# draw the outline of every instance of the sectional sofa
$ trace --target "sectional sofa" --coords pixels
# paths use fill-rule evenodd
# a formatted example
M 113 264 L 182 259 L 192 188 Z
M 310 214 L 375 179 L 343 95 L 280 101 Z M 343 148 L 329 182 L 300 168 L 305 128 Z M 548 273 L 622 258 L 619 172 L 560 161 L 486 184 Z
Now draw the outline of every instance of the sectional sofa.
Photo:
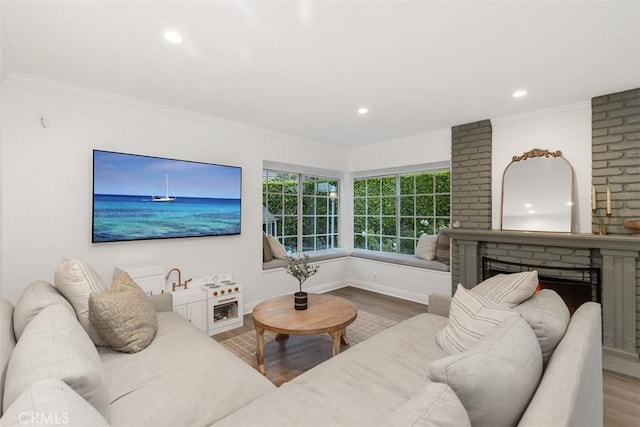
M 40 281 L 28 287 L 16 305 L 0 300 L 0 358 L 3 426 L 41 425 L 188 426 L 370 426 L 374 425 L 477 426 L 521 425 L 526 426 L 594 426 L 603 425 L 600 306 L 594 303 L 583 304 L 570 319 L 553 291 L 541 291 L 509 309 L 519 314 L 507 316 L 465 351 L 449 353 L 443 339 L 445 329 L 452 327 L 449 316 L 459 316 L 459 294 L 483 301 L 471 291 L 459 290 L 454 297 L 431 295 L 428 311 L 398 324 L 349 349 L 278 388 L 256 371 L 171 310 L 170 293 L 152 297 L 157 314 L 157 332 L 146 348 L 130 354 L 95 345 L 82 324 L 80 310 L 68 302 L 53 285 Z

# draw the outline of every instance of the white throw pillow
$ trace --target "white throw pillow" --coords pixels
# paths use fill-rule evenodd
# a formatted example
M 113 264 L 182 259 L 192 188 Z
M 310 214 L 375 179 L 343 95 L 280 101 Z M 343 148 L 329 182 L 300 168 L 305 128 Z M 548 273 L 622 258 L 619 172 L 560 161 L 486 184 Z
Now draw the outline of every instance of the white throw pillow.
M 3 414 L 0 424 L 4 427 L 22 427 L 26 425 L 69 426 L 109 427 L 108 423 L 97 410 L 62 381 L 55 378 L 50 378 L 35 383 L 21 394 Z
M 436 339 L 441 348 L 449 354 L 455 354 L 467 350 L 479 341 L 488 333 L 499 326 L 507 317 L 520 316 L 517 312 L 494 303 L 479 295 L 475 294 L 459 285 L 452 301 L 447 325 L 436 334 Z
M 432 381 L 446 383 L 451 387 L 467 411 L 471 424 L 476 427 L 515 426 L 526 409 L 536 390 L 542 374 L 542 357 L 536 336 L 525 320 L 516 315 L 503 321 L 500 326 L 489 333 L 477 345 L 465 352 L 435 360 L 429 367 L 428 376 Z
M 107 346 L 107 344 L 93 327 L 89 320 L 89 312 L 88 301 L 91 293 L 101 293 L 107 291 L 108 287 L 94 270 L 86 263 L 80 260 L 67 258 L 63 260 L 59 267 L 55 271 L 54 276 L 56 289 L 70 302 L 75 310 L 78 320 L 87 332 L 96 346 Z
M 431 261 L 435 258 L 436 248 L 438 237 L 437 235 L 433 235 L 422 234 L 419 239 L 414 253 L 416 257 Z
M 102 368 L 96 348 L 74 316 L 62 305 L 51 305 L 39 313 L 29 324 L 24 331 L 13 352 L 7 368 L 3 401 L 3 407 L 7 408 L 26 390 L 38 381 L 50 378 L 59 378 L 85 399 L 108 420 L 109 414 L 110 402 Z
M 55 304 L 59 304 L 65 307 L 75 316 L 76 314 L 72 306 L 56 289 L 52 284 L 42 280 L 39 280 L 32 283 L 24 290 L 15 306 L 13 316 L 15 338 L 19 340 L 22 333 L 28 324 L 40 311 L 49 306 Z
M 430 382 L 420 391 L 391 414 L 384 424 L 385 426 L 402 427 L 410 426 L 415 427 L 471 427 L 468 415 L 464 407 L 452 389 L 447 385 L 443 383 L 432 383 Z
M 287 252 L 283 245 L 273 236 L 272 235 L 268 235 L 269 245 L 274 258 L 279 259 L 286 259 L 287 257 Z
M 522 318 L 526 320 L 535 333 L 540 345 L 542 353 L 544 366 L 546 365 L 556 347 L 564 335 L 568 327 L 570 320 L 570 313 L 568 308 L 563 300 L 555 291 L 548 289 L 543 289 L 527 300 L 513 308 L 513 310 L 519 312 Z
M 471 291 L 488 299 L 496 303 L 512 308 L 524 301 L 533 295 L 539 283 L 537 271 L 529 271 L 527 272 L 504 274 L 499 274 L 489 278 L 474 287 Z

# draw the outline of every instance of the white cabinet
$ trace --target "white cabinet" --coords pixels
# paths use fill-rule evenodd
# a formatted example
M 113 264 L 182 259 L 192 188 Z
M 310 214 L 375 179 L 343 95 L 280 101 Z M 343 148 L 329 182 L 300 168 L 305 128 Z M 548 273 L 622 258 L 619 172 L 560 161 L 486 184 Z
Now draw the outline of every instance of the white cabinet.
M 173 300 L 173 311 L 178 313 L 201 330 L 206 333 L 208 324 L 207 319 L 207 292 L 203 289 L 199 287 L 195 287 L 187 290 L 177 290 L 172 292 Z
M 206 300 L 201 300 L 203 301 L 191 302 L 192 303 L 178 305 L 173 307 L 173 311 L 178 313 L 204 332 L 207 332 L 207 304 Z

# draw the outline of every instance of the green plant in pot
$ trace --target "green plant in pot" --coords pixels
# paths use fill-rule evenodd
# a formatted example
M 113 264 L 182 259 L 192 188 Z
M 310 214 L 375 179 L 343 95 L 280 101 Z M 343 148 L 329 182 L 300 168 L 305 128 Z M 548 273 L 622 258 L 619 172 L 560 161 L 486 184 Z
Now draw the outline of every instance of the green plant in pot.
M 302 285 L 308 278 L 316 274 L 319 269 L 319 265 L 309 265 L 309 256 L 305 254 L 301 255 L 287 256 L 287 263 L 284 268 L 286 272 L 298 280 L 299 284 L 299 292 L 294 293 L 294 308 L 297 310 L 307 310 L 307 301 L 308 297 L 307 293 L 302 291 Z

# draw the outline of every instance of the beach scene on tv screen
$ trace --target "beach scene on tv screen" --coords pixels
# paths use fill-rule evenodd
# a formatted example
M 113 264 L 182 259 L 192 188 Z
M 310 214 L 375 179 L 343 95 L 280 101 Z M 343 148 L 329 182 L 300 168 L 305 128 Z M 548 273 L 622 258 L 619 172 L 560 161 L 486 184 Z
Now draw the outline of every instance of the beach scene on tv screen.
M 104 242 L 239 234 L 241 226 L 241 168 L 230 166 L 94 150 L 93 213 L 93 242 Z

